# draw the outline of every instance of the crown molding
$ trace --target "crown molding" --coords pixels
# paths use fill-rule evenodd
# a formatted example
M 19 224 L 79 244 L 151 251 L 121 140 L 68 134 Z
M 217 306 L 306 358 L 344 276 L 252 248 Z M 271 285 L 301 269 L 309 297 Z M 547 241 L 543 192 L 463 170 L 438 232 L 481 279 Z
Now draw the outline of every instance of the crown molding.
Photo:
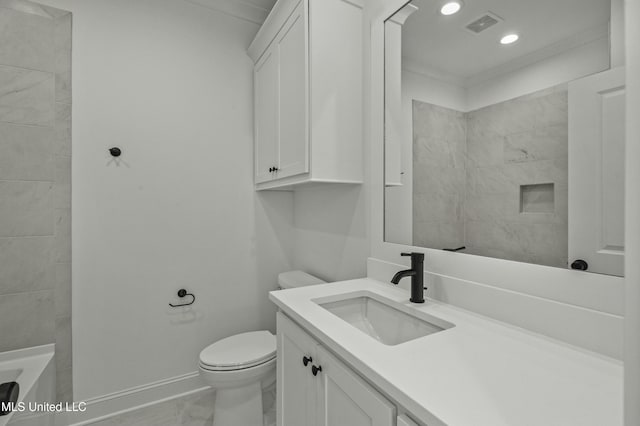
M 450 72 L 417 61 L 413 58 L 403 57 L 403 71 L 407 71 L 418 74 L 444 82 L 456 85 L 464 89 L 468 89 L 491 80 L 526 67 L 551 57 L 556 56 L 604 38 L 609 38 L 609 32 L 608 25 L 603 25 L 592 28 L 540 49 L 501 65 L 488 69 L 470 77 L 464 77 L 456 75 Z
M 507 63 L 482 72 L 466 79 L 465 83 L 465 87 L 469 88 L 474 86 L 526 67 L 551 57 L 563 54 L 572 50 L 601 39 L 608 39 L 609 35 L 609 25 L 605 24 L 587 30 L 518 58 Z
M 185 0 L 185 1 L 224 13 L 235 17 L 261 26 L 271 11 L 254 4 L 240 0 Z

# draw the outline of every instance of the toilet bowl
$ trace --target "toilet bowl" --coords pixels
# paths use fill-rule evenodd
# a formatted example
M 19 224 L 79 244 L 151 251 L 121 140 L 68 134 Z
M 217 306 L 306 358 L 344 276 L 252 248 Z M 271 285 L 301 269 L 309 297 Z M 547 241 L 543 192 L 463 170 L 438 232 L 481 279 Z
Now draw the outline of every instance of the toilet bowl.
M 214 426 L 263 426 L 262 391 L 272 385 L 276 379 L 276 338 L 271 332 L 263 330 L 238 334 L 220 340 L 206 347 L 200 354 L 199 371 L 204 382 L 216 390 L 214 409 Z M 325 283 L 322 280 L 300 271 L 292 271 L 279 274 L 278 283 L 282 289 Z

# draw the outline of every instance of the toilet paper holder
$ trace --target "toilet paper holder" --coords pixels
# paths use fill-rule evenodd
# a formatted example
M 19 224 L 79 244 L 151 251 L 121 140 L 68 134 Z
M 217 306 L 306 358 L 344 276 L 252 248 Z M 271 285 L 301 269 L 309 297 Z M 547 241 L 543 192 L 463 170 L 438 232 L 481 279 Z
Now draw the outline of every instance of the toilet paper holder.
M 188 293 L 186 289 L 180 289 L 177 293 L 178 297 L 182 299 L 183 298 L 187 296 L 191 296 L 192 300 L 188 303 L 176 304 L 169 303 L 170 308 L 171 307 L 178 307 L 189 306 L 193 304 L 195 302 L 196 298 L 194 294 L 190 293 Z

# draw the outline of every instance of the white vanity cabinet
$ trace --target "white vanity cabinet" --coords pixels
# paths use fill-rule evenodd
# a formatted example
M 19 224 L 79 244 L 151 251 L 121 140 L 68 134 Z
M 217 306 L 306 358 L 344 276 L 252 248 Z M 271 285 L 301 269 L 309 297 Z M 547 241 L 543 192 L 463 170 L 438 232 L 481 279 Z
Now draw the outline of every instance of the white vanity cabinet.
M 255 64 L 254 71 L 255 182 L 257 190 L 281 188 L 312 182 L 362 183 L 362 0 L 279 0 L 249 47 L 248 52 Z
M 393 426 L 395 422 L 395 406 L 370 386 L 353 371 L 329 352 L 283 314 L 277 313 L 277 337 L 278 347 L 277 372 L 278 426 Z

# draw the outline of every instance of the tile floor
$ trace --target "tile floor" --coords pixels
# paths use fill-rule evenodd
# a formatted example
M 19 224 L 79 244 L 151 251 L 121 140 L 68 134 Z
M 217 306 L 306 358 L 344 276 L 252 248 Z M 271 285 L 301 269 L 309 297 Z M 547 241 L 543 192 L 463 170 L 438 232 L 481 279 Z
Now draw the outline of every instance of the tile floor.
M 93 423 L 92 426 L 213 426 L 213 406 L 215 395 L 214 390 L 205 391 L 146 407 Z M 264 426 L 275 426 L 276 422 L 275 386 L 271 389 L 264 390 L 263 403 L 266 410 L 264 417 Z

